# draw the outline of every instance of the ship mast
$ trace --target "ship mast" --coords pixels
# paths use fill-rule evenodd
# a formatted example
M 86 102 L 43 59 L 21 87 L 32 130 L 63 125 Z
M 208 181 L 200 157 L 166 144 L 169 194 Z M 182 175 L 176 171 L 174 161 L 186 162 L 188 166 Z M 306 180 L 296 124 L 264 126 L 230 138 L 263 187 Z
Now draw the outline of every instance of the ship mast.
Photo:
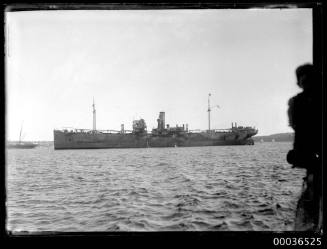
M 208 129 L 209 133 L 211 129 L 210 127 L 210 123 L 211 119 L 210 119 L 211 117 L 210 116 L 212 108 L 210 105 L 210 99 L 211 93 L 209 93 L 208 98 Z M 220 108 L 220 106 L 218 105 L 214 105 L 213 108 L 215 107 Z
M 211 110 L 210 105 L 210 99 L 211 93 L 209 93 L 208 98 L 208 131 L 210 131 L 210 114 Z
M 96 129 L 96 112 L 94 100 L 94 96 L 93 98 L 93 106 L 92 104 L 93 110 L 93 131 L 97 130 Z

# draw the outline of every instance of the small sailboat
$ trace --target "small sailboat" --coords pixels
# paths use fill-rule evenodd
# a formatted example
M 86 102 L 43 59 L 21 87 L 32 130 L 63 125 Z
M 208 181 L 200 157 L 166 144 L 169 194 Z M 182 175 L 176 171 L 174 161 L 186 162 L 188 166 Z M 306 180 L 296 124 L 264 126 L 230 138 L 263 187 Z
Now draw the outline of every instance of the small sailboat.
M 30 149 L 34 148 L 39 145 L 38 144 L 30 142 L 25 142 L 21 141 L 21 138 L 23 125 L 22 124 L 20 132 L 19 141 L 18 143 L 9 143 L 7 146 L 7 148 L 11 148 L 24 149 Z

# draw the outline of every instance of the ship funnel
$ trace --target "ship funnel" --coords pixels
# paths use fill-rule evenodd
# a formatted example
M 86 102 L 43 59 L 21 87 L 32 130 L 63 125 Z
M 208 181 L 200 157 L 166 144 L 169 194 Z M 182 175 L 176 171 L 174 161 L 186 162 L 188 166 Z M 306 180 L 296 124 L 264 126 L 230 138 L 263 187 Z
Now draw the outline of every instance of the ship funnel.
M 160 112 L 160 118 L 162 123 L 162 127 L 164 130 L 165 124 L 165 112 Z
M 158 130 L 164 130 L 165 128 L 165 112 L 160 112 L 159 114 L 159 118 L 157 119 L 158 123 Z

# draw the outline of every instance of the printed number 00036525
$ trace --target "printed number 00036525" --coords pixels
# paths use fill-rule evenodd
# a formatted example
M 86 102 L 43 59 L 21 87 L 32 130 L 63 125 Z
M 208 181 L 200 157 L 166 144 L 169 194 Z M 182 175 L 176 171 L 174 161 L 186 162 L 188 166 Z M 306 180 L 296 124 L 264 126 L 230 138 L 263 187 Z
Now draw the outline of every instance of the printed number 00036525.
M 287 245 L 292 246 L 320 246 L 321 244 L 321 238 L 286 238 L 280 237 L 282 238 L 274 238 L 273 240 L 273 244 L 276 246 L 280 245 L 281 246 Z

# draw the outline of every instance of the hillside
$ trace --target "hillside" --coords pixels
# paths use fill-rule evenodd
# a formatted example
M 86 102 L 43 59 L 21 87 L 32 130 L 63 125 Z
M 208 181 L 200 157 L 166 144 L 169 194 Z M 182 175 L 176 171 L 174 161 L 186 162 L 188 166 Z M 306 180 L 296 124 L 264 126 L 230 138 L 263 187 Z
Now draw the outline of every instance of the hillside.
M 256 142 L 264 141 L 265 142 L 269 142 L 273 141 L 278 142 L 293 142 L 294 137 L 294 133 L 277 133 L 279 134 L 274 134 L 266 136 L 254 136 L 253 139 Z

